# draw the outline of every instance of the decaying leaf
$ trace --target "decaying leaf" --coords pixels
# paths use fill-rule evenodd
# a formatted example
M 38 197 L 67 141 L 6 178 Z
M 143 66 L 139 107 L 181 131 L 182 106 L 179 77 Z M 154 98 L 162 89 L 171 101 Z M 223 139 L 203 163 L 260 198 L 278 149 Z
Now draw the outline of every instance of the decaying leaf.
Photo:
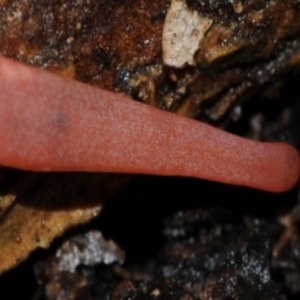
M 241 101 L 272 87 L 277 88 L 279 83 L 285 80 L 290 72 L 299 70 L 300 60 L 300 16 L 299 1 L 295 0 L 280 1 L 242 0 L 227 1 L 177 0 L 138 0 L 124 3 L 119 1 L 65 1 L 46 3 L 35 0 L 27 2 L 13 0 L 0 3 L 0 53 L 24 62 L 45 68 L 107 89 L 121 91 L 143 102 L 184 115 L 215 120 L 220 120 L 235 105 L 239 105 Z
M 110 176 L 106 174 L 42 174 L 24 173 L 14 191 L 17 196 L 15 201 L 1 218 L 0 223 L 0 243 L 1 247 L 0 260 L 0 274 L 22 261 L 36 248 L 44 248 L 48 247 L 54 238 L 63 234 L 65 230 L 78 224 L 85 223 L 99 214 L 106 199 L 113 193 L 123 184 L 127 182 L 128 177 L 124 176 Z
M 0 220 L 2 217 L 11 206 L 15 200 L 16 199 L 16 195 L 12 194 L 6 194 L 2 196 L 0 196 Z
M 213 22 L 213 20 L 208 18 L 194 10 L 189 9 L 184 1 L 180 0 L 173 0 L 169 9 L 165 20 L 162 40 L 163 62 L 165 65 L 177 68 L 182 68 L 187 65 L 193 66 L 197 65 L 194 58 L 195 54 L 199 49 L 200 43 L 206 33 Z

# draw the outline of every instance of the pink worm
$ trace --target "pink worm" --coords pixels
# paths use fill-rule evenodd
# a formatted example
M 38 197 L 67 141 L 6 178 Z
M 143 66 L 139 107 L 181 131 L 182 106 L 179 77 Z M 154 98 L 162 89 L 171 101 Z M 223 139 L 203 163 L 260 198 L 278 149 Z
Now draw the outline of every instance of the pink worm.
M 188 176 L 275 192 L 290 190 L 298 182 L 300 165 L 298 151 L 285 143 L 265 143 L 248 140 L 228 133 L 199 122 L 172 114 L 131 100 L 124 96 L 62 77 L 0 57 L 0 140 L 2 145 L 0 153 L 0 164 L 15 168 L 39 171 L 89 171 Z

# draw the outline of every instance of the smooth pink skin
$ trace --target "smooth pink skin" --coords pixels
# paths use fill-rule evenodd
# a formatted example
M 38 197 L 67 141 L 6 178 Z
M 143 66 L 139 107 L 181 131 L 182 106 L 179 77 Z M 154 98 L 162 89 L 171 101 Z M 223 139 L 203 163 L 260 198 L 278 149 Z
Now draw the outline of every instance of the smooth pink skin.
M 299 153 L 292 147 L 283 143 L 263 143 L 244 139 L 196 121 L 165 112 L 131 100 L 124 96 L 71 80 L 0 57 L 0 139 L 1 143 L 0 160 L 1 165 L 22 169 L 41 171 L 87 171 L 171 175 L 188 176 L 275 192 L 282 192 L 290 189 L 297 183 L 299 176 Z

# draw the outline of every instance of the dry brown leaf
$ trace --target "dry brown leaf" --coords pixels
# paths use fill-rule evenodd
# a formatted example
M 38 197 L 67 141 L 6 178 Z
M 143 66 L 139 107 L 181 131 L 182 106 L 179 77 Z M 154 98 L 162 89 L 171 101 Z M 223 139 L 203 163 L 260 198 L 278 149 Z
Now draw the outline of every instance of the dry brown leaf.
M 15 201 L 16 197 L 16 195 L 12 194 L 5 194 L 7 195 L 0 196 L 0 220 L 1 218 L 13 203 Z
M 16 265 L 25 259 L 35 248 L 44 248 L 48 247 L 54 238 L 61 235 L 69 228 L 75 225 L 85 223 L 99 214 L 104 202 L 111 194 L 128 181 L 128 177 L 103 174 L 76 173 L 49 174 L 24 173 L 15 191 L 17 197 L 15 201 L 1 218 L 0 223 L 0 274 Z M 7 195 L 2 199 L 13 199 L 13 196 Z

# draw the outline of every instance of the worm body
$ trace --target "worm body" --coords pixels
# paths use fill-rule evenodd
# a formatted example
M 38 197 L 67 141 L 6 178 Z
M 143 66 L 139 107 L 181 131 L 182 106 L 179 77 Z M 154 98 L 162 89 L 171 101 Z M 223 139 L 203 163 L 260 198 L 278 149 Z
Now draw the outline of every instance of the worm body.
M 39 171 L 84 171 L 186 176 L 251 187 L 267 191 L 280 192 L 290 189 L 297 183 L 299 176 L 299 155 L 296 149 L 284 143 L 262 143 L 241 138 L 199 122 L 175 115 L 131 100 L 124 96 L 94 87 L 0 57 L 0 139 L 1 143 L 0 164 L 8 167 Z

